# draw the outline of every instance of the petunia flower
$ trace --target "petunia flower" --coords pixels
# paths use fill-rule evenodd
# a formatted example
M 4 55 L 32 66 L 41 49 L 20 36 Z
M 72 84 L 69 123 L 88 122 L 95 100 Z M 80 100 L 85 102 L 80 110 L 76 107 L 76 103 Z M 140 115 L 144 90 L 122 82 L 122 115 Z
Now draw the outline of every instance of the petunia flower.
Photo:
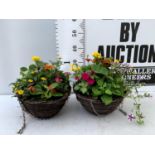
M 82 74 L 82 79 L 86 81 L 90 78 L 89 74 L 85 72 L 83 73 Z
M 88 85 L 93 85 L 95 82 L 95 80 L 90 78 L 87 80 Z

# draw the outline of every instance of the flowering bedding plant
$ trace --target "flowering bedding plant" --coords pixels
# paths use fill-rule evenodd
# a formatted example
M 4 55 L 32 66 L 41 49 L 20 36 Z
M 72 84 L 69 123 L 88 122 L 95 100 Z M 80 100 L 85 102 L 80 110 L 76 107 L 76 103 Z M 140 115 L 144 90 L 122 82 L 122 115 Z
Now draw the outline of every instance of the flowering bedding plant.
M 149 93 L 140 94 L 138 93 L 138 89 L 136 89 L 142 86 L 137 81 L 136 83 L 132 81 L 125 78 L 127 74 L 131 74 L 130 75 L 134 74 L 132 67 L 126 64 L 121 63 L 119 60 L 115 60 L 112 58 L 106 58 L 102 57 L 100 53 L 96 52 L 92 53 L 93 58 L 91 60 L 87 55 L 86 59 L 87 63 L 85 66 L 81 66 L 81 67 L 76 64 L 73 64 L 71 69 L 74 73 L 73 75 L 76 81 L 74 84 L 74 91 L 84 96 L 91 97 L 89 98 L 100 100 L 103 104 L 108 105 L 112 104 L 115 99 L 119 97 L 126 97 L 126 96 L 133 99 L 133 107 L 132 111 L 129 115 L 125 112 L 123 112 L 123 113 L 128 116 L 128 120 L 131 121 L 135 120 L 138 124 L 143 124 L 144 122 L 144 117 L 141 111 L 141 106 L 140 99 L 144 97 L 151 97 Z M 135 92 L 134 94 L 132 91 L 133 89 Z
M 88 58 L 87 56 L 86 61 L 89 63 L 85 66 L 82 66 L 79 70 L 79 67 L 75 63 L 72 69 L 75 73 L 74 72 L 74 77 L 76 81 L 74 88 L 75 91 L 83 95 L 92 97 L 95 99 L 101 100 L 103 104 L 107 105 L 112 104 L 112 101 L 116 98 L 121 96 L 122 97 L 126 96 L 126 94 L 130 91 L 130 87 L 127 83 L 124 77 L 121 75 L 130 68 L 124 67 L 123 69 L 123 64 L 119 63 L 119 60 L 114 60 L 111 58 L 106 58 L 102 57 L 100 53 L 96 52 L 92 53 L 93 59 Z
M 24 99 L 43 99 L 41 100 L 56 99 L 62 97 L 64 94 L 70 90 L 69 81 L 69 74 L 62 71 L 59 68 L 61 64 L 61 60 L 59 59 L 54 63 L 49 63 L 41 61 L 41 58 L 37 56 L 33 56 L 32 59 L 35 62 L 28 67 L 21 67 L 20 69 L 20 73 L 21 77 L 16 80 L 16 82 L 12 83 L 13 87 L 13 92 L 17 97 L 21 97 Z

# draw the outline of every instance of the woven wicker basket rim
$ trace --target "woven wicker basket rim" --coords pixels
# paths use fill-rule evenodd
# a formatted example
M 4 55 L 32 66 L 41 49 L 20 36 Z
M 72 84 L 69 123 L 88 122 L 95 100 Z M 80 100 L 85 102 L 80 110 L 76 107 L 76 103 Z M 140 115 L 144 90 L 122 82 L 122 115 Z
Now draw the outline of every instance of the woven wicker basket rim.
M 24 102 L 30 104 L 47 104 L 45 105 L 50 104 L 54 104 L 59 103 L 67 98 L 68 98 L 68 97 L 70 94 L 70 89 L 69 91 L 65 93 L 63 97 L 53 100 L 54 99 L 46 100 L 40 100 L 28 99 L 22 100 L 22 98 L 17 98 L 20 100 L 18 101 Z
M 97 99 L 93 99 L 92 97 L 85 96 L 78 93 L 74 91 L 77 96 L 85 100 L 90 101 L 94 103 L 102 103 L 102 101 Z M 113 100 L 113 102 L 118 101 L 116 100 L 123 98 L 121 99 L 125 98 L 120 96 L 116 98 Z

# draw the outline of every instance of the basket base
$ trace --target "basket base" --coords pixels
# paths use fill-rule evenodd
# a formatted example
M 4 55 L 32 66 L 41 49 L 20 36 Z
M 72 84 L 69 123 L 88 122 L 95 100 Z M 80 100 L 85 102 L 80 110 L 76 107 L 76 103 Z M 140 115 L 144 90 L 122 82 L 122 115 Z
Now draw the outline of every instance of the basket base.
M 20 104 L 23 110 L 37 118 L 42 119 L 48 119 L 55 116 L 63 107 L 67 100 L 69 95 L 69 93 L 67 93 L 61 98 L 53 101 L 53 100 L 46 101 L 48 102 L 42 101 L 26 100 L 19 99 Z
M 119 97 L 115 99 L 112 103 L 113 104 L 108 105 L 104 105 L 101 101 L 89 98 L 76 93 L 77 100 L 79 101 L 86 111 L 87 111 L 95 115 L 106 115 L 113 112 L 113 111 L 117 109 L 118 106 L 122 103 L 123 99 L 123 97 Z

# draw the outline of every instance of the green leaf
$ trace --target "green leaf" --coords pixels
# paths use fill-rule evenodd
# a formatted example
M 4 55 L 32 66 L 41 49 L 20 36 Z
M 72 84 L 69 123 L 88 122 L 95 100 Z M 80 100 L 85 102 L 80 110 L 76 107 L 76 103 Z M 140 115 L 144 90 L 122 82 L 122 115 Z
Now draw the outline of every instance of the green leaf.
M 32 63 L 29 67 L 30 70 L 35 70 L 37 67 L 33 64 Z
M 37 61 L 35 62 L 37 66 L 42 67 L 44 66 L 44 62 L 40 61 Z
M 118 96 L 122 96 L 122 94 L 121 90 L 115 89 L 114 88 L 113 93 L 114 95 Z
M 56 88 L 59 84 L 57 83 L 53 83 L 51 84 L 52 88 Z
M 112 96 L 108 95 L 107 96 L 106 94 L 101 97 L 102 102 L 106 105 L 110 105 L 112 102 Z
M 83 87 L 80 89 L 83 94 L 85 94 L 87 92 L 87 88 Z
M 101 86 L 104 84 L 104 81 L 100 79 L 98 81 L 97 79 L 97 83 L 100 87 Z
M 61 93 L 56 93 L 54 94 L 53 95 L 53 96 L 58 97 L 60 97 L 64 95 Z
M 52 97 L 52 95 L 50 91 L 46 91 L 48 92 L 44 92 L 46 93 L 44 94 L 46 99 L 48 99 Z
M 108 69 L 106 68 L 102 65 L 98 64 L 94 64 L 93 66 L 92 64 L 92 69 L 97 73 L 105 75 L 108 75 Z
M 112 91 L 110 89 L 106 89 L 108 90 L 105 90 L 105 94 L 112 95 Z
M 98 89 L 94 87 L 93 86 L 92 91 L 94 96 L 98 96 L 102 95 L 102 92 Z
M 113 87 L 116 88 L 120 88 L 120 85 L 116 84 L 113 84 Z
M 80 89 L 79 85 L 77 85 L 79 84 L 75 85 L 74 90 L 76 91 Z
M 28 70 L 27 69 L 26 67 L 22 67 L 21 66 L 20 71 L 24 72 Z

